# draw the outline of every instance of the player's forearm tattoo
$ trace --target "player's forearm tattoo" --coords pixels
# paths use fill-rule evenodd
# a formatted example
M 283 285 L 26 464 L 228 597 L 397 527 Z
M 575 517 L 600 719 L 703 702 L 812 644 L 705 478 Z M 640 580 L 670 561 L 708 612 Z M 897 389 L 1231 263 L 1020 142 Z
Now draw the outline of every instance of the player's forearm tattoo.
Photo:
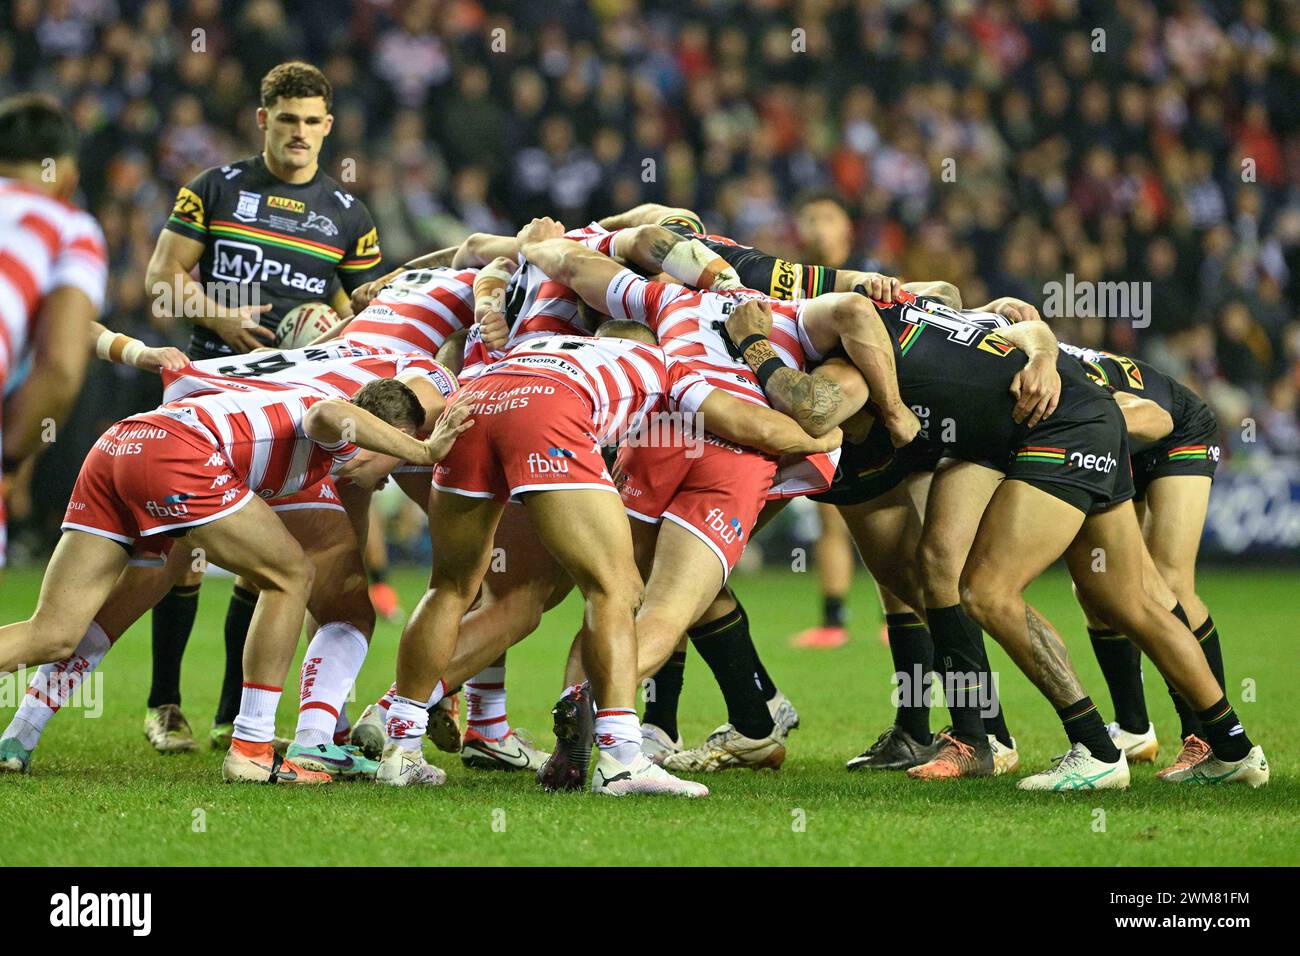
M 1068 653 L 1063 643 L 1047 623 L 1040 618 L 1031 607 L 1026 606 L 1026 625 L 1035 668 L 1034 682 L 1056 707 L 1065 706 L 1084 697 L 1085 693 L 1072 667 Z
M 836 383 L 787 367 L 778 371 L 769 378 L 766 387 L 766 393 L 774 406 L 794 417 L 807 432 L 823 432 L 830 427 L 832 417 L 838 410 L 842 401 L 842 391 Z
M 662 269 L 664 260 L 675 245 L 685 240 L 681 237 L 671 233 L 663 237 L 656 236 L 651 242 L 649 249 L 649 254 L 656 268 Z

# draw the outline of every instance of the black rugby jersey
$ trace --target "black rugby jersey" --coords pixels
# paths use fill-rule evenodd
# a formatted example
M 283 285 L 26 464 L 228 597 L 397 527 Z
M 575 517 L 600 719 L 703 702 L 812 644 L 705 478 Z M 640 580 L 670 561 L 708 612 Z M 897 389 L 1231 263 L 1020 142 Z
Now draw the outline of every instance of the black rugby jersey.
M 274 330 L 284 315 L 302 302 L 327 301 L 337 280 L 347 292 L 383 274 L 376 227 L 363 203 L 320 169 L 308 183 L 290 184 L 271 174 L 260 154 L 231 165 L 209 168 L 180 190 L 164 228 L 204 243 L 205 248 L 198 264 L 200 282 L 259 283 L 260 301 L 273 304 L 261 318 L 262 326 Z M 231 354 L 231 349 L 214 331 L 195 325 L 190 346 L 190 356 L 208 357 Z

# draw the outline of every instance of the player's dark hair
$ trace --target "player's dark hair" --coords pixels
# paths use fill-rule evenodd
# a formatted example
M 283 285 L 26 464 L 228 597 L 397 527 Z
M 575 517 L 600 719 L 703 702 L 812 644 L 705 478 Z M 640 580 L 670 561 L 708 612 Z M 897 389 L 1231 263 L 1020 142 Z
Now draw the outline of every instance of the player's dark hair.
M 57 100 L 44 94 L 26 93 L 9 97 L 0 103 L 0 163 L 28 163 L 75 154 L 77 147 L 77 134 L 74 124 Z
M 352 404 L 369 412 L 388 424 L 396 428 L 410 427 L 414 431 L 424 425 L 425 411 L 414 391 L 404 383 L 394 379 L 376 379 L 363 386 L 352 398 Z
M 323 97 L 327 112 L 332 108 L 332 86 L 323 73 L 312 65 L 299 61 L 291 61 L 276 65 L 263 77 L 260 88 L 261 106 L 269 109 L 279 98 L 294 99 Z
M 601 324 L 596 330 L 596 337 L 608 337 L 629 339 L 650 344 L 658 344 L 658 340 L 654 331 L 644 324 L 630 320 L 610 319 Z
M 801 193 L 796 197 L 794 207 L 797 213 L 812 204 L 820 202 L 830 202 L 836 205 L 848 216 L 852 219 L 853 213 L 846 201 L 838 192 L 830 189 L 813 189 Z

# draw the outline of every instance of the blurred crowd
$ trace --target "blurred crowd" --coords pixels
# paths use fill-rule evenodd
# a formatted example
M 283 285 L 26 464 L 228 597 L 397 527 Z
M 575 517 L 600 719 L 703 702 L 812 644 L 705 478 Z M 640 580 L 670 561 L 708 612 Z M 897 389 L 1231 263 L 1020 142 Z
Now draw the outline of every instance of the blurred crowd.
M 807 189 L 834 189 L 855 216 L 857 262 L 908 278 L 946 278 L 958 284 L 968 304 L 1013 294 L 1041 305 L 1051 282 L 1150 282 L 1150 327 L 1136 327 L 1130 316 L 1061 319 L 1063 339 L 1151 358 L 1192 385 L 1217 408 L 1231 452 L 1300 455 L 1300 4 L 1278 0 L 942 0 L 143 0 L 7 0 L 0 39 L 0 94 L 29 89 L 52 91 L 71 106 L 83 133 L 83 196 L 104 227 L 113 259 L 110 324 L 147 336 L 181 341 L 182 329 L 154 328 L 142 282 L 145 265 L 177 186 L 208 166 L 250 155 L 261 143 L 254 117 L 258 79 L 276 62 L 301 57 L 320 65 L 334 85 L 336 122 L 324 155 L 325 167 L 368 201 L 388 263 L 457 241 L 469 231 L 510 231 L 533 214 L 551 214 L 573 225 L 646 200 L 696 208 L 712 230 L 793 258 L 800 253 L 790 201 Z

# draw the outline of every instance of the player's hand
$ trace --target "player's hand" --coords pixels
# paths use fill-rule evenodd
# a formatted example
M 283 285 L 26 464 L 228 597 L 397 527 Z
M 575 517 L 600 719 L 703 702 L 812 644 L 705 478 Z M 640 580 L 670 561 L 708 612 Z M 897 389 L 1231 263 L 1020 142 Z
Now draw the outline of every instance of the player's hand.
M 175 371 L 182 369 L 190 362 L 189 358 L 181 351 L 173 347 L 162 347 L 156 348 L 150 347 L 143 350 L 137 358 L 135 364 L 138 369 L 159 373 L 164 369 Z
M 1041 315 L 1036 307 L 1025 301 L 1009 297 L 998 300 L 994 312 L 1016 323 L 1027 321 L 1041 321 Z
M 901 283 L 898 278 L 873 272 L 859 273 L 861 284 L 871 299 L 885 303 L 892 303 L 896 294 L 901 288 Z
M 749 299 L 734 309 L 728 317 L 725 324 L 727 334 L 734 346 L 738 347 L 747 337 L 754 335 L 769 336 L 772 325 L 772 314 L 770 305 L 767 301 L 759 299 Z
M 237 352 L 244 353 L 251 351 L 256 347 L 274 345 L 275 336 L 271 330 L 264 328 L 259 324 L 260 316 L 271 308 L 271 302 L 255 306 L 247 305 L 228 310 L 209 318 L 208 327 Z
M 509 327 L 504 312 L 492 310 L 484 313 L 479 322 L 481 340 L 486 348 L 491 352 L 504 350 L 509 341 Z
M 905 405 L 900 403 L 895 409 L 887 413 L 882 408 L 882 419 L 890 435 L 893 446 L 897 448 L 905 446 L 915 439 L 921 428 L 920 422 L 915 413 Z
M 363 284 L 355 289 L 350 296 L 350 302 L 354 315 L 363 311 L 380 291 L 388 277 L 384 276 Z
M 548 217 L 541 217 L 534 219 L 520 230 L 517 235 L 518 246 L 522 249 L 525 245 L 563 236 L 565 231 L 564 226 L 559 222 Z
M 1014 421 L 1033 427 L 1054 412 L 1059 402 L 1061 383 L 1054 355 L 1033 359 L 1016 375 L 1011 384 L 1010 391 L 1017 401 L 1013 413 Z
M 446 405 L 429 437 L 423 443 L 426 449 L 427 459 L 423 464 L 435 464 L 443 460 L 450 451 L 457 437 L 474 425 L 474 419 L 469 417 L 476 397 L 461 390 Z
M 841 446 L 843 439 L 843 432 L 839 427 L 835 427 L 821 437 L 810 439 L 817 446 L 812 453 L 820 453 L 833 451 Z

